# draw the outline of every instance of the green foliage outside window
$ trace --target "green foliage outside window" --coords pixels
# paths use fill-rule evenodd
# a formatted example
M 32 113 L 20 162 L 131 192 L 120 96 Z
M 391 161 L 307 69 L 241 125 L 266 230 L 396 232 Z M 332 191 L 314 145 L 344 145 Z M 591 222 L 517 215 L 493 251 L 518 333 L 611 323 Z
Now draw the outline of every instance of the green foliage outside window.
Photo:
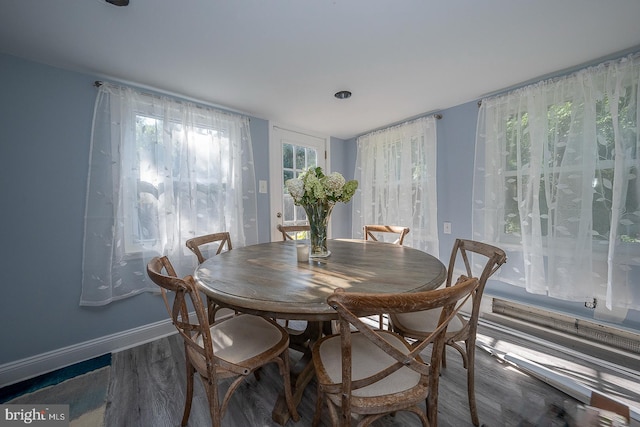
M 506 122 L 506 147 L 504 163 L 505 167 L 505 196 L 503 232 L 507 235 L 519 236 L 521 232 L 521 221 L 518 204 L 519 192 L 527 188 L 528 180 L 533 179 L 539 180 L 539 196 L 540 224 L 543 236 L 547 236 L 553 226 L 554 203 L 559 189 L 559 170 L 568 171 L 562 163 L 574 129 L 579 129 L 583 124 L 575 117 L 583 117 L 583 113 L 575 114 L 585 108 L 584 103 L 567 101 L 548 106 L 547 123 L 547 142 L 544 165 L 540 165 L 543 172 L 537 177 L 530 176 L 530 167 L 520 171 L 520 176 L 517 170 L 518 158 L 522 164 L 528 165 L 531 154 L 531 136 L 529 132 L 529 114 L 525 112 L 517 116 L 511 116 Z M 611 108 L 608 97 L 604 96 L 595 105 L 597 135 L 597 144 L 593 155 L 597 155 L 596 176 L 590 177 L 593 188 L 592 212 L 593 218 L 592 230 L 594 240 L 608 241 L 611 227 L 614 174 L 615 139 Z M 640 208 L 638 180 L 638 154 L 635 147 L 630 147 L 623 154 L 630 163 L 631 172 L 628 182 L 623 216 L 619 226 L 627 228 L 619 231 L 623 242 L 640 242 L 640 230 L 636 222 L 626 218 L 640 215 Z M 628 87 L 626 95 L 621 96 L 617 108 L 620 134 L 635 141 L 637 137 L 635 99 L 631 94 L 632 88 Z M 577 169 L 574 174 L 583 174 Z

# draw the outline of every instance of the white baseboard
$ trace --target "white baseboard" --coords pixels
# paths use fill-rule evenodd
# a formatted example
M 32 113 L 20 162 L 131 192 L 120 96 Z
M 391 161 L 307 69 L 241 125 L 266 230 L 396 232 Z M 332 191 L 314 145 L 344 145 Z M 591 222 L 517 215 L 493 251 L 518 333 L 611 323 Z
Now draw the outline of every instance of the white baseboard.
M 106 354 L 123 350 L 139 345 L 173 334 L 177 332 L 169 319 L 158 322 L 73 345 L 8 363 L 0 366 L 0 388 L 9 385 L 80 362 Z

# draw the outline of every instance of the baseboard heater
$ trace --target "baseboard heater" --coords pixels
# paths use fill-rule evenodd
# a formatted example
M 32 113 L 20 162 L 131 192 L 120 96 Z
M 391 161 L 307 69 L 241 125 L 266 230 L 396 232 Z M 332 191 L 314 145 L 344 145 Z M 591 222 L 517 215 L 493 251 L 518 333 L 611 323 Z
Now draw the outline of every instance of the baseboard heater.
M 496 314 L 526 322 L 578 337 L 640 355 L 640 334 L 604 325 L 584 319 L 579 319 L 566 315 L 502 299 L 493 298 L 492 305 L 492 312 Z

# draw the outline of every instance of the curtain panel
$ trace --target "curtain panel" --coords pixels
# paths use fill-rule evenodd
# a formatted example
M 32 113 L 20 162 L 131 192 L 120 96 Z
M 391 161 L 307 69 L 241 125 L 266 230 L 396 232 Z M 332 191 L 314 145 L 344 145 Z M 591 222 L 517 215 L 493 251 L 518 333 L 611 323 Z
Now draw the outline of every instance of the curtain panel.
M 640 65 L 639 56 L 635 55 L 588 68 L 564 77 L 531 85 L 504 95 L 482 100 L 478 118 L 473 196 L 473 231 L 475 239 L 496 244 L 507 250 L 509 261 L 496 275 L 502 281 L 525 288 L 529 292 L 570 301 L 606 301 L 606 307 L 640 308 L 640 189 L 638 182 L 638 136 Z
M 437 257 L 439 256 L 439 248 L 437 227 L 436 156 L 437 141 L 436 119 L 433 115 L 361 136 L 357 140 L 357 152 L 355 178 L 360 184 L 353 199 L 353 208 L 352 233 L 355 238 L 363 238 L 363 226 L 367 224 L 399 225 L 409 227 L 410 231 L 404 239 L 404 245 L 423 250 Z
M 146 263 L 156 255 L 168 255 L 180 275 L 191 274 L 198 262 L 185 245 L 186 240 L 195 236 L 229 230 L 234 247 L 257 243 L 257 207 L 253 158 L 248 118 L 191 103 L 139 92 L 131 88 L 102 84 L 99 88 L 94 111 L 86 204 L 81 305 L 102 305 L 146 291 L 157 291 L 156 287 L 146 276 Z

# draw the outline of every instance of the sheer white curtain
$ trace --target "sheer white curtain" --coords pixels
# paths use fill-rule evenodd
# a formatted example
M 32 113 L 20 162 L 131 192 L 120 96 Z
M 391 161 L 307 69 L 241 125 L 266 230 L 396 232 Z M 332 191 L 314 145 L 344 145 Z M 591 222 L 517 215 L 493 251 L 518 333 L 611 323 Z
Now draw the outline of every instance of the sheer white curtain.
M 606 300 L 607 307 L 640 308 L 640 186 L 638 182 L 638 136 L 640 61 L 637 55 L 585 69 L 565 77 L 529 86 L 505 95 L 483 100 L 480 109 L 477 129 L 473 219 L 474 238 L 504 247 L 508 252 L 508 262 L 497 274 L 503 281 L 524 287 L 530 292 L 572 301 Z
M 359 183 L 359 187 L 353 199 L 353 208 L 352 233 L 355 238 L 363 238 L 363 224 L 378 224 L 407 226 L 411 229 L 404 240 L 404 245 L 423 250 L 437 257 L 439 253 L 437 225 L 436 160 L 436 117 L 430 116 L 361 136 L 357 140 L 357 153 L 355 178 Z
M 156 287 L 147 277 L 146 264 L 153 255 L 168 255 L 179 274 L 191 274 L 196 264 L 196 258 L 185 248 L 185 241 L 194 236 L 222 231 L 229 231 L 234 246 L 257 243 L 255 178 L 248 118 L 164 97 L 141 93 L 133 89 L 104 84 L 99 88 L 94 113 L 86 206 L 81 305 L 101 305 L 146 291 L 155 291 Z

